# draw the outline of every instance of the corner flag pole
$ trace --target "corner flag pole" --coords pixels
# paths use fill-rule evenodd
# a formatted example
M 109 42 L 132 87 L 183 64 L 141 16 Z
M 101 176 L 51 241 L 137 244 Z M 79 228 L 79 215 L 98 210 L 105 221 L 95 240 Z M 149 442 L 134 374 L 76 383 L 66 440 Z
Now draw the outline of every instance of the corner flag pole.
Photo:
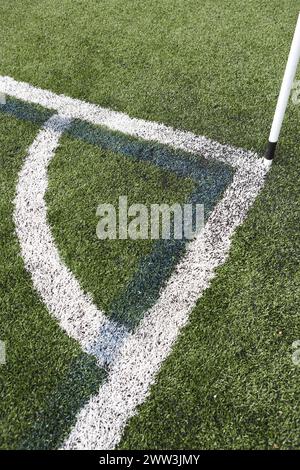
M 279 137 L 283 121 L 289 98 L 295 77 L 300 57 L 300 12 L 298 19 L 293 39 L 283 79 L 280 92 L 272 125 L 267 149 L 265 156 L 265 160 L 268 165 L 271 164 L 275 154 L 276 147 Z

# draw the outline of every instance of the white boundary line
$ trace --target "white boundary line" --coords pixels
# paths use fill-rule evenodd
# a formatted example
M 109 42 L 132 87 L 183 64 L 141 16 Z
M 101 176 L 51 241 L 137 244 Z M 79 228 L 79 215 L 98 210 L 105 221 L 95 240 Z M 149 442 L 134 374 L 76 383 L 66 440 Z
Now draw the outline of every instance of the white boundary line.
M 237 172 L 231 185 L 211 215 L 199 238 L 190 243 L 187 255 L 177 267 L 162 293 L 156 305 L 147 313 L 135 333 L 127 338 L 112 366 L 108 380 L 99 391 L 80 412 L 75 426 L 64 445 L 64 449 L 113 449 L 121 439 L 123 430 L 129 418 L 135 414 L 137 408 L 146 398 L 162 363 L 169 354 L 181 328 L 186 324 L 190 313 L 199 298 L 210 283 L 215 274 L 215 269 L 224 262 L 229 252 L 230 238 L 236 228 L 244 219 L 249 208 L 262 186 L 266 169 L 261 161 L 248 172 L 242 169 Z
M 0 76 L 0 92 L 14 97 L 18 99 L 40 105 L 47 108 L 52 109 L 65 116 L 86 121 L 92 124 L 105 126 L 112 130 L 119 131 L 126 134 L 148 140 L 152 140 L 180 149 L 195 153 L 200 153 L 203 157 L 224 162 L 234 167 L 243 166 L 248 163 L 255 163 L 258 157 L 251 152 L 218 143 L 203 136 L 197 136 L 190 132 L 175 130 L 171 127 L 158 123 L 130 117 L 124 113 L 118 112 L 79 100 L 56 94 L 49 91 L 40 89 L 26 83 L 17 81 L 9 77 Z
M 179 264 L 164 288 L 158 301 L 147 313 L 134 334 L 129 334 L 121 345 L 111 366 L 107 382 L 99 389 L 99 393 L 91 399 L 78 415 L 77 422 L 64 445 L 64 449 L 113 449 L 121 438 L 124 427 L 128 419 L 135 413 L 136 407 L 144 401 L 159 369 L 161 364 L 169 354 L 181 328 L 187 323 L 189 315 L 197 300 L 208 286 L 215 274 L 215 269 L 224 262 L 229 252 L 230 238 L 238 225 L 242 223 L 250 207 L 264 183 L 264 179 L 268 170 L 261 159 L 252 153 L 221 144 L 188 132 L 178 131 L 164 125 L 132 118 L 126 115 L 36 88 L 24 83 L 20 83 L 8 77 L 0 77 L 0 91 L 16 98 L 38 104 L 57 111 L 65 116 L 48 121 L 48 127 L 55 126 L 55 119 L 77 118 L 148 140 L 152 140 L 194 153 L 198 153 L 207 158 L 225 162 L 236 168 L 233 181 L 213 211 L 204 229 L 196 239 L 190 243 L 186 256 Z M 47 130 L 47 125 L 41 133 Z M 52 153 L 57 142 L 52 147 Z M 67 317 L 66 324 L 71 319 Z

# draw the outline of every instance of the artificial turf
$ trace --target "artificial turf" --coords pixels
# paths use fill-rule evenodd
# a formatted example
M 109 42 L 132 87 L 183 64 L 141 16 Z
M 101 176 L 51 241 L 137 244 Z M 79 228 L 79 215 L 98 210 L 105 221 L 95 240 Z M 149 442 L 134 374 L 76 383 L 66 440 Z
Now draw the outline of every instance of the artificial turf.
M 126 195 L 128 207 L 138 201 L 148 207 L 148 220 L 150 225 L 150 204 L 182 204 L 190 201 L 203 205 L 206 220 L 232 179 L 233 170 L 218 162 L 209 162 L 205 159 L 174 150 L 152 143 L 148 143 L 100 128 L 76 123 L 69 131 L 70 135 L 63 138 L 49 169 L 49 187 L 47 197 L 48 216 L 61 255 L 84 289 L 107 315 L 131 328 L 137 325 L 145 312 L 154 304 L 164 283 L 170 275 L 185 251 L 185 240 L 130 240 L 99 240 L 95 231 L 99 218 L 95 213 L 99 204 L 112 204 L 118 214 L 119 197 Z
M 291 0 L 186 0 L 144 1 L 96 0 L 73 1 L 69 0 L 2 0 L 0 7 L 0 73 L 45 88 L 123 111 L 135 116 L 162 122 L 225 142 L 263 152 L 298 10 L 297 4 Z M 299 247 L 299 107 L 291 105 L 288 110 L 278 153 L 265 187 L 252 208 L 246 222 L 235 235 L 229 259 L 219 272 L 211 287 L 199 301 L 186 328 L 178 340 L 172 353 L 162 368 L 150 396 L 127 427 L 119 448 L 299 448 L 300 417 L 299 408 L 300 369 L 291 362 L 292 342 L 299 339 Z M 17 446 L 32 427 L 32 417 L 39 401 L 47 400 L 74 357 L 80 354 L 78 346 L 65 337 L 32 292 L 29 278 L 25 273 L 12 232 L 11 201 L 20 163 L 19 145 L 24 152 L 34 133 L 17 129 L 29 126 L 1 116 L 1 167 L 2 185 L 11 185 L 1 211 L 3 230 L 10 233 L 1 254 L 3 285 L 1 290 L 2 312 L 11 335 L 19 338 L 15 345 L 17 352 L 1 370 L 10 388 L 2 401 L 9 418 L 2 420 L 2 447 Z M 59 343 L 54 347 L 39 339 L 45 328 L 48 336 Z M 38 347 L 41 359 L 37 362 L 29 352 Z M 33 375 L 38 382 L 33 390 L 28 384 Z M 24 317 L 29 324 L 23 333 Z M 20 290 L 14 290 L 21 276 Z M 26 446 L 35 441 L 28 436 Z
M 129 206 L 137 201 L 148 206 L 152 203 L 159 204 L 162 199 L 167 203 L 184 202 L 194 186 L 192 181 L 181 179 L 166 171 L 162 171 L 152 165 L 131 161 L 124 157 L 69 137 L 65 137 L 49 169 L 49 188 L 47 196 L 47 204 L 50 224 L 53 228 L 53 233 L 62 256 L 85 290 L 91 294 L 96 304 L 104 311 L 108 311 L 113 299 L 121 294 L 134 274 L 141 259 L 149 254 L 154 243 L 151 239 L 145 240 L 98 240 L 96 229 L 99 218 L 96 214 L 97 205 L 108 203 L 118 208 L 119 196 L 127 195 Z

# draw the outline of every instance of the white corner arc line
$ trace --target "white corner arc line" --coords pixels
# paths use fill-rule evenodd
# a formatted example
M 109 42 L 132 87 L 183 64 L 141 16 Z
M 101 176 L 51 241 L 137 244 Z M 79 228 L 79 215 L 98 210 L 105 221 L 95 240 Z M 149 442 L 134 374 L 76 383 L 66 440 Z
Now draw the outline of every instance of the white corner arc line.
M 78 282 L 70 271 L 61 260 L 47 221 L 47 211 L 44 197 L 47 189 L 47 168 L 59 144 L 60 137 L 70 124 L 70 118 L 58 115 L 54 115 L 46 122 L 29 149 L 26 159 L 19 176 L 15 201 L 14 221 L 26 269 L 30 272 L 34 286 L 42 298 L 48 309 L 59 321 L 62 328 L 72 337 L 79 341 L 84 351 L 96 356 L 100 365 L 107 364 L 111 362 L 119 345 L 124 339 L 126 335 L 126 330 L 109 321 L 82 290 Z
M 230 244 L 230 239 L 236 228 L 244 219 L 248 210 L 263 185 L 265 176 L 268 170 L 261 159 L 252 152 L 234 148 L 191 133 L 173 129 L 165 125 L 133 118 L 118 112 L 36 88 L 28 84 L 16 81 L 8 77 L 0 77 L 0 91 L 16 98 L 38 104 L 54 110 L 67 116 L 71 119 L 80 119 L 147 140 L 151 140 L 194 153 L 198 153 L 206 158 L 224 162 L 236 168 L 233 181 L 226 191 L 223 198 L 214 209 L 203 231 L 189 246 L 186 256 L 179 264 L 163 290 L 158 301 L 147 313 L 134 334 L 128 335 L 119 348 L 115 359 L 112 363 L 107 381 L 78 414 L 77 421 L 63 447 L 67 449 L 113 449 L 121 438 L 124 427 L 129 418 L 134 415 L 136 409 L 145 399 L 159 369 L 161 364 L 169 354 L 181 328 L 187 323 L 189 315 L 197 300 L 209 285 L 215 274 L 215 269 L 223 263 L 228 255 Z

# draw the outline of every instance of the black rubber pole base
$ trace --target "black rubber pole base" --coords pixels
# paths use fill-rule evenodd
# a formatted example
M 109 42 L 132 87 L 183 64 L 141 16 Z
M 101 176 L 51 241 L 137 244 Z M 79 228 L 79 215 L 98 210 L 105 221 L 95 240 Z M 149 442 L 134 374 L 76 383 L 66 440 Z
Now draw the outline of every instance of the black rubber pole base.
M 273 160 L 273 157 L 274 159 L 277 143 L 278 142 L 270 142 L 269 140 L 268 145 L 265 155 L 265 158 L 268 160 Z

